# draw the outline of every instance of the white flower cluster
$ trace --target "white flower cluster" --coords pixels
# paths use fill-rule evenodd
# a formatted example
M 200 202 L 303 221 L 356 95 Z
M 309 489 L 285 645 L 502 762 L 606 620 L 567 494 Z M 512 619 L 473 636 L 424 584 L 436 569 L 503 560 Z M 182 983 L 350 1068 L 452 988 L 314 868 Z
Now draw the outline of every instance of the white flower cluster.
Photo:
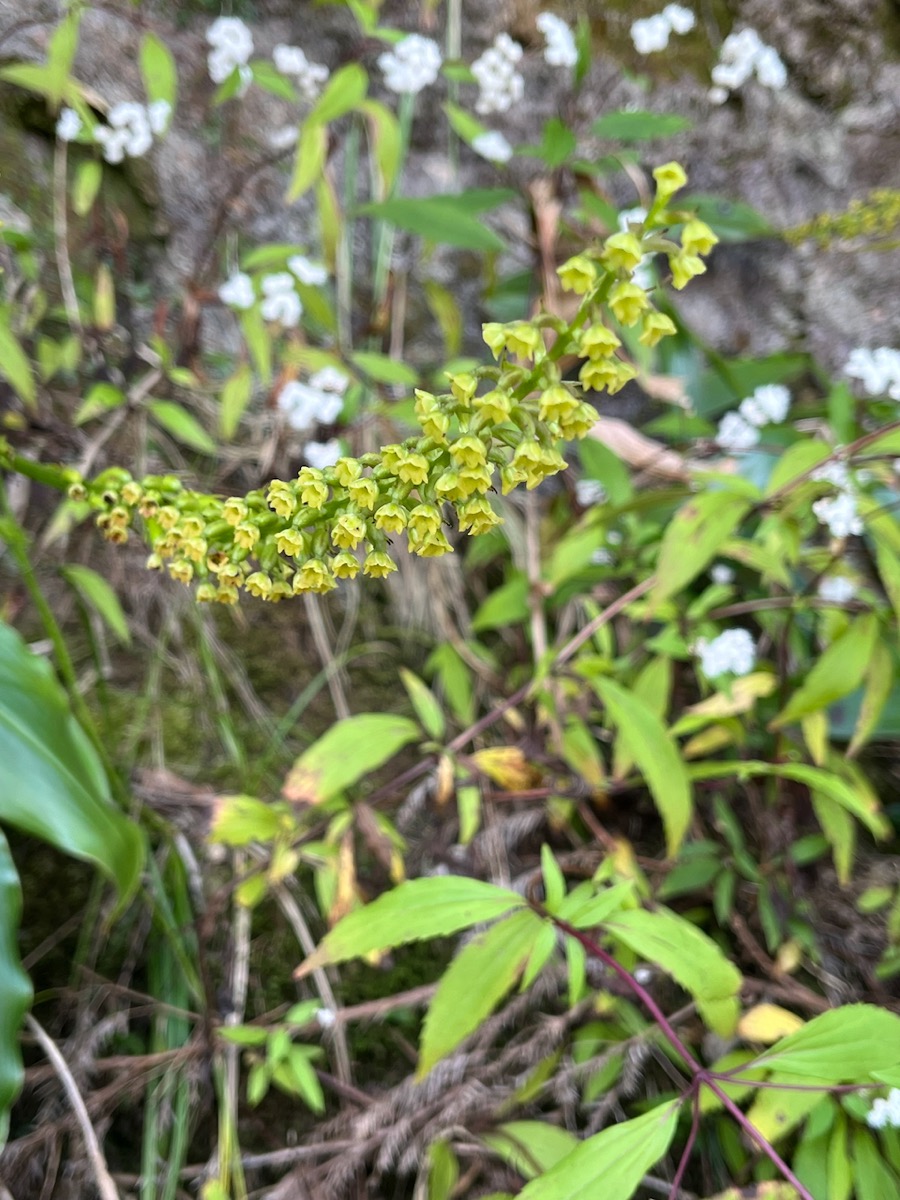
M 546 41 L 544 52 L 545 61 L 550 65 L 567 68 L 573 67 L 577 64 L 578 54 L 573 34 L 567 23 L 554 13 L 542 12 L 536 18 L 537 29 L 544 34 Z
M 479 86 L 479 96 L 475 106 L 479 114 L 505 113 L 524 96 L 524 79 L 516 68 L 523 55 L 523 48 L 505 33 L 500 33 L 489 48 L 472 64 L 471 70 Z
M 235 17 L 221 16 L 214 21 L 207 31 L 206 40 L 212 48 L 208 55 L 207 62 L 209 74 L 213 82 L 221 84 L 237 69 L 240 75 L 243 92 L 250 83 L 252 76 L 248 63 L 254 47 L 251 31 L 244 21 Z
M 724 563 L 715 563 L 710 570 L 710 576 L 714 584 L 722 586 L 730 585 L 735 580 L 735 573 L 734 569 Z
M 327 268 L 322 264 L 311 260 L 302 255 L 296 255 L 287 260 L 288 268 L 302 284 L 313 286 L 321 286 L 326 283 L 328 276 Z
M 763 42 L 756 31 L 751 28 L 746 28 L 738 32 L 729 34 L 722 44 L 718 61 L 711 74 L 713 85 L 708 94 L 709 100 L 716 104 L 724 103 L 730 92 L 740 87 L 754 74 L 761 85 L 774 90 L 785 88 L 787 81 L 787 71 L 776 50 Z
M 674 33 L 682 35 L 691 31 L 695 24 L 695 16 L 691 10 L 677 3 L 670 3 L 659 13 L 647 18 L 635 20 L 630 29 L 631 37 L 637 53 L 644 55 L 666 49 L 670 35 Z
M 295 289 L 295 280 L 293 275 L 287 272 L 278 272 L 262 277 L 261 284 L 263 296 L 260 312 L 265 320 L 274 322 L 278 320 L 284 328 L 293 328 L 298 324 L 303 311 L 303 305 Z
M 68 142 L 75 140 L 81 131 L 83 126 L 82 119 L 76 111 L 69 107 L 63 107 L 56 124 L 55 134 L 61 141 Z
M 330 74 L 327 66 L 309 61 L 305 53 L 301 48 L 283 44 L 275 45 L 272 56 L 277 70 L 282 74 L 291 77 L 303 100 L 312 103 L 317 99 Z
M 335 465 L 342 454 L 342 448 L 338 439 L 333 438 L 325 442 L 308 442 L 303 449 L 303 453 L 309 466 L 318 470 L 325 470 Z
M 818 587 L 818 594 L 820 598 L 828 603 L 839 605 L 845 604 L 855 596 L 857 589 L 855 582 L 846 576 L 826 575 L 820 581 Z
M 487 131 L 475 137 L 471 144 L 473 150 L 482 157 L 491 162 L 505 164 L 512 158 L 513 149 L 506 137 L 498 131 Z
M 813 503 L 812 510 L 820 523 L 828 526 L 829 530 L 833 537 L 843 539 L 849 536 L 857 536 L 863 533 L 863 523 L 858 514 L 854 483 L 846 464 L 842 462 L 830 462 L 812 472 L 811 479 L 830 483 L 837 491 L 837 496 L 821 498 Z
M 277 405 L 290 428 L 301 433 L 308 431 L 317 424 L 330 424 L 336 420 L 343 408 L 344 396 L 350 378 L 336 367 L 326 366 L 311 376 L 308 382 L 290 381 L 282 388 L 277 400 Z
M 578 504 L 582 507 L 587 508 L 605 502 L 607 495 L 606 490 L 599 481 L 587 478 L 576 480 L 575 487 L 575 496 Z
M 860 380 L 866 392 L 870 395 L 887 395 L 900 402 L 900 350 L 883 347 L 874 349 L 858 348 L 852 351 L 845 367 L 845 373 L 849 376 Z
M 711 641 L 705 638 L 698 641 L 695 648 L 703 672 L 708 678 L 712 679 L 727 673 L 742 677 L 752 671 L 756 660 L 756 646 L 750 633 L 744 628 L 735 628 L 723 632 Z
M 873 1129 L 883 1129 L 887 1127 L 900 1128 L 900 1088 L 891 1088 L 887 1098 L 876 1098 L 866 1118 L 867 1124 Z
M 377 61 L 385 77 L 385 85 L 394 93 L 415 95 L 436 81 L 442 64 L 442 58 L 439 46 L 434 40 L 417 34 L 410 34 L 395 44 L 391 50 L 380 55 Z
M 742 401 L 737 412 L 729 412 L 720 422 L 716 437 L 718 443 L 725 451 L 736 452 L 749 450 L 760 441 L 759 429 L 769 424 L 778 424 L 785 420 L 790 406 L 790 391 L 782 385 L 773 384 L 758 387 L 751 396 Z
M 166 100 L 158 100 L 147 106 L 131 101 L 117 103 L 108 111 L 106 124 L 98 124 L 93 131 L 94 139 L 102 148 L 104 158 L 111 164 L 121 163 L 126 156 L 134 158 L 143 156 L 151 148 L 154 135 L 162 135 L 167 128 L 171 112 L 171 106 Z
M 247 310 L 255 303 L 255 295 L 252 281 L 249 275 L 242 272 L 235 272 L 229 278 L 218 290 L 218 295 L 223 304 L 242 310 Z
M 287 259 L 288 272 L 279 272 L 262 277 L 261 286 L 264 298 L 260 310 L 265 320 L 278 321 L 285 327 L 295 327 L 303 311 L 302 303 L 295 290 L 295 279 L 308 286 L 321 286 L 327 282 L 328 272 L 324 265 L 299 254 Z M 226 305 L 241 310 L 247 310 L 254 304 L 256 298 L 252 279 L 245 273 L 236 271 L 218 289 L 219 299 Z

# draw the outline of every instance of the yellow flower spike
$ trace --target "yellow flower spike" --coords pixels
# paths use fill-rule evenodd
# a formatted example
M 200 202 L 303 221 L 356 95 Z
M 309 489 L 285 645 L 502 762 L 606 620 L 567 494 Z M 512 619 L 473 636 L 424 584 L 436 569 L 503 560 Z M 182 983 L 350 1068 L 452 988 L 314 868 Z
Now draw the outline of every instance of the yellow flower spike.
M 302 533 L 294 528 L 287 528 L 275 534 L 275 545 L 278 552 L 289 557 L 298 558 L 305 554 L 305 539 Z
M 714 246 L 719 243 L 719 239 L 708 225 L 699 219 L 693 218 L 686 223 L 682 232 L 681 242 L 684 252 L 691 255 L 708 255 Z
M 654 311 L 647 314 L 642 321 L 642 331 L 638 339 L 641 344 L 652 348 L 657 345 L 662 338 L 676 334 L 677 330 L 673 321 L 667 315 Z
M 260 538 L 260 531 L 257 525 L 245 522 L 236 526 L 234 530 L 234 541 L 236 545 L 245 550 L 252 550 L 256 545 Z
M 571 258 L 556 269 L 563 288 L 576 294 L 585 294 L 595 285 L 598 273 L 596 264 L 586 254 L 580 254 Z
M 652 173 L 657 185 L 657 201 L 665 202 L 673 195 L 687 184 L 688 179 L 685 171 L 679 163 L 673 161 L 655 168 Z
M 335 477 L 339 485 L 345 488 L 360 477 L 362 470 L 362 465 L 359 460 L 354 458 L 345 456 L 338 459 L 334 466 Z
M 397 566 L 385 552 L 371 551 L 366 557 L 363 564 L 363 573 L 374 578 L 383 578 L 397 570 Z
M 506 338 L 505 326 L 496 322 L 491 322 L 483 325 L 482 332 L 482 336 L 484 341 L 493 354 L 494 358 L 498 358 L 505 348 Z
M 510 396 L 505 392 L 495 389 L 473 400 L 473 408 L 488 421 L 493 424 L 501 424 L 508 420 L 511 414 L 512 404 Z
M 699 256 L 682 252 L 678 254 L 674 254 L 669 257 L 669 265 L 672 272 L 672 279 L 673 287 L 677 290 L 681 290 L 695 277 L 706 272 L 706 265 Z
M 331 570 L 335 577 L 339 579 L 354 579 L 359 572 L 360 568 L 360 563 L 354 555 L 348 552 L 343 552 L 335 556 L 331 561 Z
M 273 582 L 269 576 L 259 570 L 249 575 L 244 584 L 245 590 L 253 596 L 262 599 L 268 599 L 271 595 L 273 586 Z
M 485 497 L 477 497 L 458 508 L 459 529 L 463 532 L 469 531 L 470 536 L 481 536 L 502 522 Z
M 235 526 L 245 520 L 249 512 L 247 505 L 242 499 L 236 497 L 232 497 L 227 499 L 223 502 L 221 514 L 223 519 L 230 525 Z M 160 509 L 160 514 L 165 510 Z
M 328 486 L 325 484 L 323 474 L 320 470 L 305 466 L 299 471 L 297 483 L 300 493 L 300 498 L 303 504 L 315 509 L 321 508 L 328 498 L 329 492 Z
M 373 509 L 379 497 L 380 493 L 376 481 L 367 477 L 352 481 L 347 487 L 348 494 L 353 503 L 360 509 L 369 510 Z
M 408 512 L 402 505 L 392 501 L 381 505 L 375 513 L 374 522 L 376 527 L 388 533 L 398 534 L 406 528 Z
M 628 282 L 621 282 L 614 287 L 609 297 L 609 306 L 619 321 L 626 326 L 634 325 L 640 317 L 641 313 L 650 307 L 650 302 L 644 290 L 634 283 Z
M 632 233 L 620 232 L 606 239 L 602 256 L 605 263 L 614 270 L 622 269 L 630 274 L 639 264 L 644 256 L 644 251 L 639 238 Z
M 477 378 L 469 372 L 453 375 L 448 373 L 447 377 L 450 383 L 452 393 L 457 402 L 467 407 L 475 394 L 478 384 Z
M 466 467 L 477 467 L 486 463 L 487 449 L 484 443 L 480 438 L 473 435 L 465 435 L 449 445 L 449 451 L 452 458 Z
M 596 323 L 580 331 L 577 338 L 578 347 L 581 354 L 592 359 L 608 357 L 621 345 L 621 341 L 615 333 L 600 323 Z
M 172 579 L 185 585 L 191 584 L 194 574 L 194 568 L 192 563 L 184 559 L 177 559 L 169 564 L 168 570 Z
M 541 394 L 539 404 L 539 419 L 543 421 L 551 421 L 558 422 L 577 408 L 579 402 L 562 383 L 557 383 L 548 388 Z
M 348 550 L 355 549 L 365 536 L 366 530 L 365 522 L 357 515 L 350 513 L 344 513 L 337 517 L 332 528 L 331 536 L 333 544 L 341 550 Z

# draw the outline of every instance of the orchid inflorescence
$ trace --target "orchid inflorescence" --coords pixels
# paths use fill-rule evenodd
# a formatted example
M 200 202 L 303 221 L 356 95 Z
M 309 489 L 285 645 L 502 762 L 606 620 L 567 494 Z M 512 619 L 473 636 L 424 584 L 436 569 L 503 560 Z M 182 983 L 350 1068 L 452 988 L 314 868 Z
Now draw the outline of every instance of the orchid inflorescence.
M 499 488 L 504 495 L 523 483 L 530 489 L 567 466 L 558 444 L 585 436 L 597 420 L 596 408 L 582 398 L 582 390 L 615 392 L 636 375 L 635 367 L 617 353 L 622 343 L 609 322 L 609 312 L 623 327 L 640 326 L 639 342 L 650 347 L 677 330 L 669 317 L 655 309 L 647 292 L 632 279 L 646 253 L 666 253 L 676 288 L 706 269 L 701 259 L 718 240 L 706 224 L 668 209 L 668 201 L 687 181 L 681 166 L 671 162 L 654 171 L 658 192 L 645 220 L 576 255 L 558 269 L 563 287 L 583 297 L 571 324 L 548 312 L 529 320 L 485 324 L 482 333 L 495 361 L 470 372 L 449 375 L 449 391 L 439 394 L 416 389 L 415 411 L 421 433 L 359 457 L 345 456 L 323 468 L 304 466 L 292 481 L 277 480 L 244 496 L 224 498 L 191 490 L 170 474 L 135 480 L 124 470 L 114 467 L 89 483 L 74 482 L 69 495 L 102 509 L 96 522 L 109 541 L 125 543 L 136 517 L 141 517 L 152 551 L 147 564 L 186 584 L 197 583 L 197 600 L 236 603 L 242 591 L 272 602 L 298 593 L 326 593 L 358 573 L 381 578 L 396 570 L 390 538 L 405 533 L 409 552 L 429 558 L 454 550 L 446 532 L 448 507 L 454 511 L 460 531 L 479 537 L 501 522 L 487 496 Z M 561 358 L 573 354 L 582 360 L 578 383 L 562 379 Z M 664 227 L 683 221 L 680 243 L 668 238 Z

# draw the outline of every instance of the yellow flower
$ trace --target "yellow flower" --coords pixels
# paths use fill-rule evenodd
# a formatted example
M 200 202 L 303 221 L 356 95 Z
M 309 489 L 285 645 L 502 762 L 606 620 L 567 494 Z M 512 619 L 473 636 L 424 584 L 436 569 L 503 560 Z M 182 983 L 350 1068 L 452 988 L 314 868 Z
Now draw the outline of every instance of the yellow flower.
M 612 269 L 622 269 L 631 274 L 644 257 L 644 251 L 640 241 L 633 233 L 620 232 L 606 239 L 604 244 L 603 259 Z
M 450 455 L 465 467 L 476 467 L 484 464 L 486 460 L 487 449 L 483 441 L 474 435 L 466 435 L 459 438 L 449 446 Z
M 267 494 L 267 502 L 275 513 L 284 518 L 292 517 L 297 508 L 297 499 L 290 486 L 282 481 L 273 481 L 269 486 Z
M 305 539 L 301 532 L 295 528 L 289 527 L 278 532 L 275 537 L 276 548 L 280 554 L 296 558 L 301 557 L 305 551 Z
M 227 584 L 220 584 L 216 591 L 216 598 L 217 602 L 235 605 L 239 604 L 239 593 L 237 587 Z
M 256 571 L 249 575 L 244 584 L 245 590 L 253 596 L 262 599 L 268 599 L 272 592 L 272 580 L 264 573 L 260 571 Z
M 622 343 L 615 333 L 602 324 L 596 323 L 580 331 L 578 335 L 578 344 L 580 353 L 593 359 L 607 357 L 613 353 Z
M 589 360 L 583 363 L 579 373 L 579 378 L 584 386 L 596 391 L 601 391 L 616 383 L 618 376 L 617 359 L 602 359 L 600 360 Z
M 473 408 L 492 424 L 500 424 L 508 420 L 511 412 L 512 404 L 510 396 L 505 392 L 495 389 L 475 399 L 473 403 Z
M 234 530 L 234 541 L 236 545 L 245 550 L 252 550 L 260 539 L 260 531 L 257 525 L 245 522 L 237 525 Z
M 304 465 L 298 474 L 297 484 L 300 490 L 300 497 L 303 504 L 315 509 L 321 508 L 328 498 L 329 490 L 324 481 L 323 473 L 319 470 Z
M 437 496 L 443 500 L 454 501 L 464 499 L 468 493 L 461 484 L 459 475 L 456 471 L 450 470 L 444 472 L 435 482 L 434 489 Z
M 459 507 L 458 511 L 459 525 L 460 530 L 464 532 L 468 530 L 471 536 L 479 536 L 488 532 L 502 521 L 497 515 L 485 497 L 478 497 Z
M 352 554 L 348 552 L 343 552 L 335 556 L 331 561 L 331 569 L 335 577 L 339 579 L 354 578 L 358 573 L 360 569 L 360 564 L 356 557 Z
M 178 559 L 170 563 L 168 570 L 172 579 L 183 584 L 188 585 L 192 581 L 194 573 L 194 567 L 189 561 L 182 559 Z
M 526 473 L 511 462 L 501 468 L 500 474 L 502 495 L 507 495 L 521 483 L 526 481 Z
M 681 241 L 683 250 L 688 254 L 695 255 L 708 255 L 714 246 L 719 243 L 719 239 L 705 222 L 695 218 L 688 221 L 683 228 Z
M 580 254 L 571 258 L 557 268 L 557 273 L 564 288 L 577 294 L 586 294 L 594 285 L 597 278 L 597 266 L 586 254 Z
M 195 515 L 190 515 L 182 518 L 177 530 L 178 534 L 182 537 L 186 539 L 196 538 L 202 534 L 205 528 L 205 523 L 202 519 Z
M 358 479 L 362 471 L 362 465 L 359 460 L 351 457 L 341 457 L 335 464 L 334 469 L 336 481 L 342 486 L 346 488 L 353 482 Z
M 458 474 L 460 491 L 467 497 L 476 492 L 487 492 L 492 485 L 492 467 L 486 463 L 475 466 L 463 468 Z
M 564 419 L 559 421 L 560 435 L 567 440 L 582 438 L 593 428 L 598 419 L 598 414 L 591 404 L 583 402 L 578 405 L 576 410 Z
M 442 531 L 423 537 L 421 540 L 410 538 L 409 545 L 410 550 L 420 557 L 436 557 L 453 552 L 453 548 Z
M 305 592 L 311 592 L 322 594 L 335 588 L 336 582 L 326 563 L 320 559 L 310 559 L 294 574 L 292 582 L 292 589 L 294 594 L 299 594 Z
M 441 511 L 435 506 L 430 504 L 419 504 L 413 508 L 408 517 L 407 526 L 411 537 L 420 539 L 436 533 L 440 530 L 442 521 Z
M 662 165 L 653 170 L 653 176 L 657 184 L 657 198 L 661 199 L 663 203 L 676 192 L 685 186 L 687 182 L 687 175 L 679 163 L 673 161 Z
M 366 524 L 358 515 L 350 513 L 343 513 L 337 517 L 333 526 L 331 536 L 333 544 L 341 550 L 355 549 L 359 542 L 363 540 L 366 532 Z
M 636 323 L 641 313 L 651 306 L 644 290 L 632 282 L 621 282 L 612 290 L 609 300 L 609 305 L 618 320 L 627 327 Z
M 374 520 L 375 526 L 389 533 L 400 533 L 407 525 L 407 511 L 403 506 L 395 502 L 387 502 L 379 507 L 375 514 Z
M 675 289 L 680 290 L 684 288 L 691 279 L 698 275 L 705 273 L 707 269 L 705 264 L 699 256 L 682 252 L 678 254 L 674 254 L 669 257 L 669 264 L 673 277 L 672 282 Z
M 203 563 L 207 555 L 208 547 L 206 539 L 199 537 L 194 537 L 183 540 L 182 550 L 185 556 L 194 562 L 199 563 Z
M 397 566 L 388 555 L 382 552 L 372 551 L 366 557 L 363 566 L 364 574 L 376 578 L 382 578 L 397 570 Z
M 272 590 L 268 600 L 274 603 L 279 602 L 282 598 L 286 598 L 292 596 L 292 588 L 284 579 L 272 581 Z
M 477 379 L 472 373 L 453 374 L 447 374 L 450 383 L 453 396 L 463 407 L 468 407 L 477 389 L 478 383 Z
M 555 383 L 541 394 L 539 405 L 539 418 L 543 421 L 558 421 L 571 412 L 577 407 L 579 402 L 562 383 Z
M 218 598 L 218 591 L 215 585 L 207 581 L 200 584 L 197 588 L 195 595 L 198 602 L 202 603 L 215 602 Z
M 531 358 L 544 349 L 544 345 L 539 330 L 529 323 L 522 321 L 516 321 L 506 326 L 506 345 L 508 352 L 522 359 Z
M 667 315 L 654 311 L 647 314 L 642 321 L 642 331 L 638 339 L 641 344 L 650 347 L 655 347 L 663 337 L 675 335 L 677 331 L 675 324 Z
M 245 502 L 239 498 L 233 497 L 225 500 L 222 506 L 222 518 L 230 525 L 235 526 L 246 519 L 249 511 Z
M 435 442 L 441 444 L 446 441 L 446 435 L 450 426 L 450 418 L 444 413 L 435 409 L 419 419 L 424 435 L 430 438 Z
M 349 497 L 356 506 L 361 509 L 371 510 L 377 501 L 380 493 L 377 484 L 374 479 L 367 477 L 352 481 L 347 487 Z
M 140 484 L 134 481 L 129 481 L 123 485 L 121 492 L 121 496 L 123 503 L 133 507 L 137 505 L 141 500 L 143 495 L 143 490 Z M 71 497 L 71 489 L 70 487 L 70 499 Z
M 169 505 L 160 507 L 156 515 L 156 519 L 163 530 L 167 531 L 175 528 L 180 519 L 180 513 L 176 507 Z M 230 524 L 236 524 L 236 521 L 229 521 Z M 243 506 L 245 514 L 247 506 Z
M 538 485 L 543 479 L 547 473 L 544 467 L 543 459 L 544 451 L 536 440 L 528 440 L 519 444 L 515 451 L 513 458 L 513 466 L 523 472 L 526 485 L 529 490 Z

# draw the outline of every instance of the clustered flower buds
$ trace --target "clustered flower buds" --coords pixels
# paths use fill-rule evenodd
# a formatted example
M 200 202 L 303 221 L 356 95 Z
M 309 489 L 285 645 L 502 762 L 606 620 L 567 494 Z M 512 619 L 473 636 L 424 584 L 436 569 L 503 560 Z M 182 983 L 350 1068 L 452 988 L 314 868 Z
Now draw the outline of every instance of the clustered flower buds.
M 633 364 L 618 354 L 623 343 L 611 327 L 611 317 L 625 326 L 641 325 L 640 341 L 649 346 L 676 332 L 671 319 L 655 310 L 649 296 L 632 278 L 646 254 L 668 254 L 670 264 L 696 256 L 694 275 L 705 269 L 698 255 L 709 252 L 717 238 L 701 221 L 688 220 L 679 245 L 660 232 L 685 218 L 668 210 L 668 200 L 687 180 L 677 163 L 656 169 L 657 196 L 645 220 L 572 258 L 558 269 L 563 286 L 583 298 L 571 324 L 547 313 L 530 320 L 486 324 L 482 334 L 495 363 L 448 377 L 449 389 L 442 394 L 416 389 L 415 412 L 421 434 L 357 457 L 340 456 L 338 442 L 323 443 L 293 480 L 277 480 L 247 496 L 223 498 L 186 489 L 175 476 L 153 476 L 135 482 L 125 470 L 110 469 L 89 485 L 77 482 L 72 491 L 101 509 L 97 522 L 107 539 L 124 543 L 136 518 L 142 519 L 152 550 L 148 564 L 184 583 L 196 583 L 198 600 L 237 603 L 241 590 L 270 602 L 304 592 L 325 593 L 360 573 L 378 578 L 395 571 L 390 538 L 405 535 L 409 552 L 426 558 L 450 553 L 448 509 L 455 513 L 460 532 L 480 537 L 500 522 L 487 497 L 498 488 L 504 495 L 523 483 L 529 490 L 566 466 L 559 443 L 585 436 L 597 419 L 596 408 L 582 397 L 585 390 L 615 392 L 637 374 Z M 321 371 L 306 384 L 287 383 L 278 402 L 292 412 L 332 402 L 331 417 L 339 410 L 347 377 L 333 368 Z M 262 280 L 267 301 L 293 294 L 290 274 Z M 563 379 L 559 360 L 569 353 L 583 359 L 578 382 Z

